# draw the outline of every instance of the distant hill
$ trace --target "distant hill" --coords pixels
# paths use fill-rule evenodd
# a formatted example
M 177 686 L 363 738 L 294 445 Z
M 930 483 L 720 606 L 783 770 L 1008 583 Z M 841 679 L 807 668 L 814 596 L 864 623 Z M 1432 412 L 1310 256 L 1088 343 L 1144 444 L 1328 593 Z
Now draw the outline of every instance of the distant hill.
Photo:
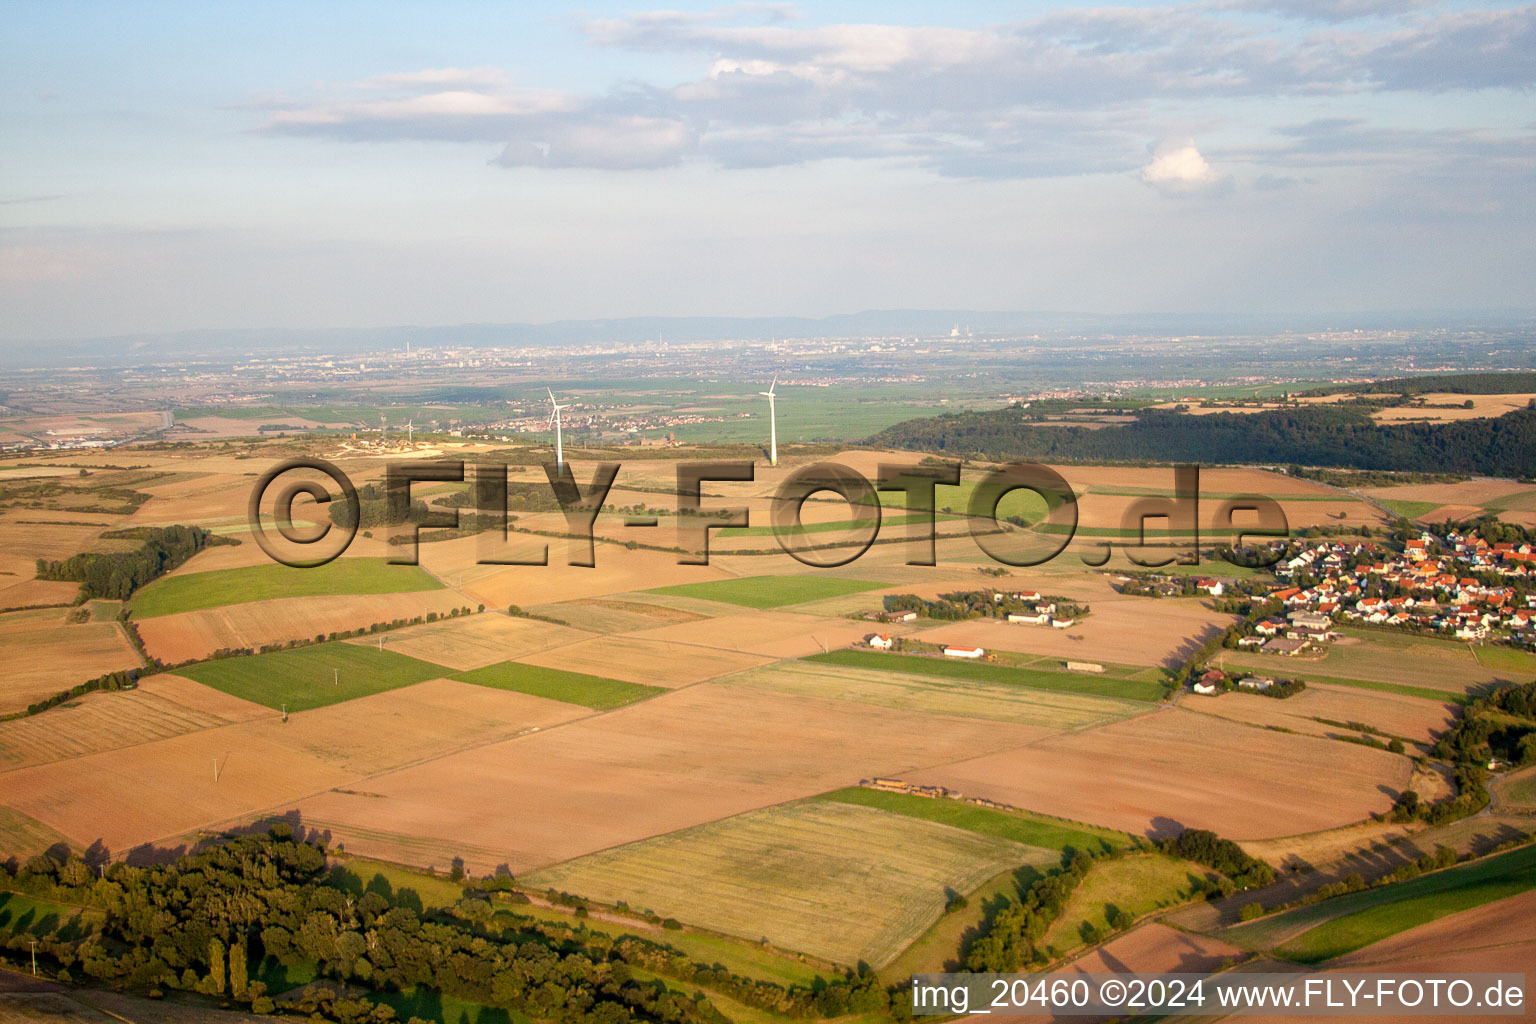
M 1536 410 L 1517 410 L 1501 417 L 1437 423 L 1376 424 L 1365 410 L 1356 407 L 1314 406 L 1256 413 L 1220 413 L 1196 416 L 1169 410 L 1139 410 L 1135 424 L 1095 428 L 1033 424 L 1019 407 L 983 412 L 954 413 L 902 422 L 869 438 L 872 445 L 972 457 L 1053 462 L 1084 460 L 1308 465 L 1328 467 L 1511 476 L 1528 475 L 1536 465 Z

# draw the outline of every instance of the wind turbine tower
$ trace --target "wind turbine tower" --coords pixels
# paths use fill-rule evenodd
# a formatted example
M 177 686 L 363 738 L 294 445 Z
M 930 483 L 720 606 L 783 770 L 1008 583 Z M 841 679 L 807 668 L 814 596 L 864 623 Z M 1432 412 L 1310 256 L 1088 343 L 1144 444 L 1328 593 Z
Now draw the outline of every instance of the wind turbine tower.
M 556 437 L 556 466 L 564 465 L 562 435 L 561 410 L 568 408 L 570 404 L 562 405 L 557 403 L 551 389 L 547 389 L 552 410 L 549 422 L 554 426 Z
M 775 399 L 776 375 L 769 390 L 757 394 L 768 398 L 770 411 L 770 465 L 776 467 L 777 461 L 776 422 Z
M 413 445 L 413 420 L 408 420 L 407 426 L 408 434 L 408 445 Z

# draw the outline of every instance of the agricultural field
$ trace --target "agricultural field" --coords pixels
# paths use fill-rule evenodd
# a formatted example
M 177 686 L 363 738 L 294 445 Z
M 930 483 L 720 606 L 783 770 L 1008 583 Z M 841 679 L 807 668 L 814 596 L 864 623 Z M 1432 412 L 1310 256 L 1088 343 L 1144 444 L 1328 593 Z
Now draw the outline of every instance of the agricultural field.
M 1444 963 L 1448 954 L 1458 954 L 1476 970 L 1519 970 L 1529 972 L 1536 961 L 1536 936 L 1529 925 L 1536 914 L 1536 892 L 1530 891 L 1439 917 L 1370 944 L 1335 961 L 1331 966 L 1342 969 L 1363 969 L 1379 971 L 1427 972 Z
M 483 614 L 461 616 L 390 631 L 384 634 L 354 638 L 346 642 L 361 646 L 382 647 L 459 672 L 474 670 L 589 638 L 589 633 L 542 621 L 488 612 Z
M 1317 963 L 1333 959 L 1437 919 L 1536 889 L 1536 848 L 1526 847 L 1473 863 L 1461 865 L 1400 884 L 1343 897 L 1301 910 L 1315 910 L 1315 914 L 1297 914 L 1296 920 L 1316 920 L 1320 922 L 1286 942 L 1275 951 L 1282 957 L 1304 963 Z
M 944 911 L 947 890 L 966 893 L 1010 866 L 1055 863 L 1057 852 L 847 804 L 816 802 L 760 811 L 603 852 L 534 873 L 525 879 L 529 884 L 584 893 L 609 903 L 619 901 L 750 940 L 759 938 L 836 963 L 883 965 L 925 931 Z
M 1413 766 L 1405 757 L 1362 746 L 1256 729 L 1176 709 L 1168 709 L 1087 731 L 1049 737 L 1019 748 L 917 772 L 907 780 L 943 786 L 1010 805 L 1157 838 L 1187 827 L 1209 828 L 1233 839 L 1267 838 L 1337 827 L 1390 808 L 1392 794 L 1406 785 Z
M 1114 675 L 1066 671 L 1060 661 L 1042 659 L 1039 667 L 1030 664 L 1022 667 L 934 655 L 905 654 L 870 650 L 848 649 L 813 655 L 804 660 L 816 664 L 833 665 L 875 673 L 925 676 L 952 681 L 964 681 L 977 684 L 993 684 L 995 694 L 998 687 L 1015 687 L 1147 703 L 1158 701 L 1163 693 L 1162 687 L 1153 681 Z
M 1106 851 L 1123 848 L 1130 839 L 1126 834 L 1015 810 L 1001 810 L 950 799 L 938 799 L 861 787 L 850 787 L 817 796 L 816 800 L 852 804 L 939 823 L 1032 846 L 1062 851 L 1071 850 Z
M 513 740 L 472 749 L 370 779 L 364 795 L 328 792 L 298 804 L 304 822 L 329 830 L 355 853 L 401 862 L 446 864 L 454 855 L 463 856 L 471 870 L 483 874 L 503 862 L 519 874 L 600 850 L 845 786 L 869 776 L 901 776 L 923 766 L 1014 746 L 1051 735 L 1040 727 L 923 714 L 847 702 L 787 696 L 738 687 L 704 683 Z
M 439 589 L 442 585 L 418 566 L 389 564 L 383 560 L 359 558 L 339 558 L 318 567 L 301 569 L 273 563 L 240 568 L 167 576 L 136 592 L 128 606 L 135 620 L 271 599 L 344 594 L 349 595 L 404 593 Z
M 521 660 L 527 664 L 671 688 L 712 680 L 746 669 L 769 664 L 771 658 L 712 646 L 655 640 L 645 636 L 614 635 L 599 637 L 524 656 Z
M 50 763 L 105 750 L 138 745 L 174 736 L 271 715 L 268 709 L 178 676 L 160 675 L 145 679 L 134 690 L 93 693 L 68 701 L 46 714 L 0 721 L 0 772 L 30 765 Z
M 282 644 L 295 639 L 312 639 L 336 632 L 369 627 L 374 624 L 408 620 L 434 613 L 443 616 L 469 605 L 459 594 L 446 588 L 420 592 L 372 595 L 342 595 L 276 599 L 159 616 L 136 623 L 148 654 L 166 664 L 205 659 L 222 650 L 257 649 L 265 645 Z
M 1536 766 L 1507 775 L 1496 783 L 1495 787 L 1501 798 L 1508 803 L 1520 807 L 1536 808 Z
M 1385 692 L 1427 696 L 1442 692 L 1449 699 L 1482 685 L 1529 680 L 1536 676 L 1536 656 L 1505 648 L 1476 648 L 1463 642 L 1385 630 L 1344 626 L 1345 639 L 1331 644 L 1322 656 L 1306 655 L 1285 658 L 1249 652 L 1226 652 L 1225 659 L 1229 664 L 1261 672 L 1350 685 L 1380 685 Z
M 1228 962 L 1240 960 L 1244 954 L 1242 950 L 1210 937 L 1180 930 L 1152 921 L 1115 938 L 1072 963 L 1066 973 L 1100 974 L 1132 972 L 1142 974 L 1169 973 L 1208 973 L 1219 969 Z
M 735 604 L 750 608 L 766 609 L 804 603 L 869 590 L 880 589 L 880 585 L 863 581 L 808 574 L 795 576 L 750 577 L 741 579 L 723 580 L 654 589 L 650 592 Z
M 498 664 L 459 674 L 452 678 L 471 684 L 522 693 L 603 711 L 611 710 L 665 692 L 664 688 L 633 683 L 544 667 L 508 662 Z
M 443 674 L 440 667 L 388 650 L 382 650 L 342 643 L 329 643 L 300 649 L 212 661 L 179 669 L 178 674 L 237 697 L 273 708 L 294 712 L 325 706 L 423 681 Z
M 1266 728 L 1286 729 L 1316 735 L 1359 735 L 1360 730 L 1348 727 L 1357 722 L 1390 736 L 1427 746 L 1453 723 L 1455 709 L 1452 705 L 1395 694 L 1312 682 L 1300 693 L 1282 700 L 1240 691 L 1211 696 L 1189 695 L 1180 701 L 1181 708 Z
M 30 704 L 110 672 L 139 668 L 143 663 L 116 622 L 97 622 L 69 624 L 49 620 L 59 613 L 39 619 L 26 612 L 0 616 L 0 657 L 9 666 L 0 681 L 0 714 L 23 710 Z M 12 615 L 24 617 L 13 621 Z
M 661 626 L 644 631 L 643 636 L 648 640 L 677 643 L 774 658 L 803 657 L 854 643 L 875 630 L 893 635 L 904 635 L 913 631 L 914 624 L 872 624 L 868 622 L 804 615 L 787 611 L 761 611 L 752 613 L 722 615 L 711 619 Z

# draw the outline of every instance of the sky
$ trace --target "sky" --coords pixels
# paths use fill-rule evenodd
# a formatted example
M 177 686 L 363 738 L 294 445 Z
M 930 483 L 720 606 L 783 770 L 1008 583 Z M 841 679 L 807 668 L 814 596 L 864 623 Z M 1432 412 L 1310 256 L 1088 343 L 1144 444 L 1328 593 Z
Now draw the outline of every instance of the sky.
M 1097 312 L 1305 313 L 1368 310 L 1533 310 L 1536 297 L 1536 6 L 1427 0 L 1213 0 L 1145 5 L 968 2 L 587 6 L 484 0 L 462 3 L 83 3 L 10 1 L 0 51 L 0 342 L 211 328 L 325 328 L 661 315 L 823 315 L 872 308 L 1028 309 Z

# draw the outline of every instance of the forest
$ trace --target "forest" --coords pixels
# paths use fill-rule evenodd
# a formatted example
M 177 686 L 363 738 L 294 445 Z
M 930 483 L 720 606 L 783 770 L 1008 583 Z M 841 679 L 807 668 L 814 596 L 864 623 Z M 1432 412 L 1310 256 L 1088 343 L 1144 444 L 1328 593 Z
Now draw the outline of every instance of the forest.
M 945 453 L 952 456 L 1007 460 L 1257 464 L 1289 464 L 1380 470 L 1520 476 L 1536 464 L 1536 410 L 1518 410 L 1501 417 L 1444 422 L 1377 425 L 1365 410 L 1353 407 L 1319 406 L 1250 413 L 1220 413 L 1196 416 L 1169 410 L 1142 410 L 1133 424 L 1097 428 L 1031 424 L 1015 406 L 1000 410 L 956 413 L 905 421 L 867 439 L 870 445 Z

